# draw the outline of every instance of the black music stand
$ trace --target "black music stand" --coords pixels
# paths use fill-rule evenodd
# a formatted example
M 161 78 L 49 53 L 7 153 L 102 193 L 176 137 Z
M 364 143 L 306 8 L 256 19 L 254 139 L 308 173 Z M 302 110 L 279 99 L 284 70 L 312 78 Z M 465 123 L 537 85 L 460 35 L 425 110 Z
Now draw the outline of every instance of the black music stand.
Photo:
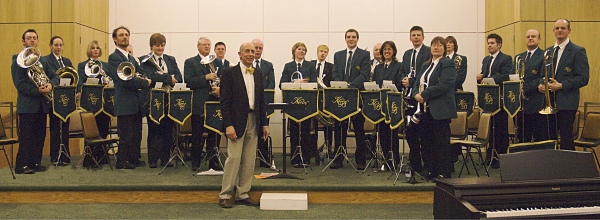
M 266 177 L 272 179 L 276 178 L 295 179 L 303 180 L 303 179 L 290 174 L 286 173 L 286 132 L 286 126 L 285 111 L 288 109 L 300 109 L 305 108 L 305 105 L 300 104 L 280 103 L 271 103 L 267 104 L 267 109 L 274 109 L 272 110 L 278 109 L 282 110 L 282 124 L 283 130 L 282 128 L 283 146 L 282 144 L 283 152 L 283 166 L 281 172 L 279 174 L 268 177 Z

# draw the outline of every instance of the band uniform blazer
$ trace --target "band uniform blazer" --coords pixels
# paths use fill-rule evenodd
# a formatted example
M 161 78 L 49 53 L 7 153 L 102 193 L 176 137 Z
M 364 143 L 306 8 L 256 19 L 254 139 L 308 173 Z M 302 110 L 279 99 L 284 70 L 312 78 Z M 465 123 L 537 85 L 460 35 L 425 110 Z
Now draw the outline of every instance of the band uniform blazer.
M 248 118 L 248 113 L 250 113 L 248 96 L 243 76 L 240 67 L 241 63 L 235 66 L 222 71 L 221 86 L 220 106 L 223 119 L 223 132 L 229 125 L 234 127 L 238 138 L 244 134 Z M 253 112 L 256 118 L 256 128 L 257 134 L 262 130 L 262 126 L 268 126 L 268 122 L 266 116 L 266 106 L 264 101 L 262 79 L 263 75 L 260 69 L 255 69 L 253 74 L 254 78 L 254 110 Z
M 14 54 L 12 58 L 11 73 L 13 82 L 18 93 L 17 102 L 17 114 L 32 113 L 50 113 L 51 104 L 39 91 L 38 86 L 28 77 L 28 68 L 21 68 L 17 63 L 17 58 L 18 54 Z M 59 85 L 59 77 L 53 72 L 45 72 L 46 76 L 50 79 L 50 83 L 54 86 Z M 40 58 L 40 63 L 44 65 L 42 60 Z
M 373 79 L 381 88 L 382 85 L 384 80 L 392 80 L 396 87 L 400 92 L 402 90 L 402 86 L 401 82 L 403 77 L 402 74 L 402 63 L 396 60 L 393 60 L 389 65 L 387 69 L 385 67 L 385 63 L 381 63 L 376 66 L 374 70 Z
M 302 78 L 308 78 L 310 83 L 311 82 L 317 82 L 318 73 L 316 71 L 315 64 L 309 61 L 305 60 L 304 59 L 301 65 L 300 73 L 302 73 Z M 284 67 L 280 81 L 279 87 L 281 90 L 281 84 L 285 82 L 291 82 L 291 77 L 294 72 L 297 71 L 297 63 L 294 59 L 293 61 L 289 62 L 284 65 Z
M 457 114 L 455 99 L 455 88 L 454 90 L 456 72 L 455 70 L 453 61 L 445 57 L 444 56 L 430 73 L 430 75 L 427 88 L 420 93 L 426 103 L 427 102 L 428 109 L 435 120 L 440 120 L 456 118 Z M 421 77 L 431 63 L 430 61 L 423 64 L 419 73 L 415 78 L 417 79 L 413 88 L 413 97 L 418 94 Z
M 261 59 L 260 66 L 261 71 L 263 74 L 263 85 L 264 89 L 274 89 L 275 87 L 275 80 L 273 64 L 271 62 L 264 60 L 266 59 Z
M 588 84 L 589 78 L 589 66 L 588 59 L 585 48 L 579 46 L 570 41 L 565 47 L 557 67 L 554 78 L 559 82 L 562 83 L 562 89 L 556 92 L 556 108 L 559 110 L 577 110 L 578 108 L 580 97 L 580 88 Z M 551 47 L 546 50 L 553 50 L 553 48 Z
M 326 61 L 324 63 L 323 75 L 323 82 L 326 86 L 330 87 L 331 86 L 330 83 L 332 81 L 333 65 L 333 64 Z M 315 66 L 315 71 L 317 67 L 317 60 L 311 60 L 311 61 Z M 319 75 L 319 72 L 315 72 L 317 73 L 317 79 Z
M 421 71 L 421 68 L 423 64 L 431 58 L 431 51 L 430 47 L 427 46 L 423 44 L 416 57 L 415 76 Z M 403 74 L 404 74 L 402 78 L 407 77 L 410 73 L 411 68 L 410 68 L 413 50 L 415 48 L 411 48 L 411 49 L 406 50 L 403 55 L 402 64 L 402 70 Z M 410 86 L 414 85 L 414 77 L 409 80 Z
M 208 64 L 201 64 L 201 59 L 200 55 L 196 55 L 196 56 L 186 59 L 184 66 L 184 76 L 187 87 L 193 90 L 192 114 L 197 115 L 204 115 L 204 103 L 209 100 L 209 94 L 212 90 L 209 79 L 208 81 L 204 76 L 212 72 Z M 215 70 L 219 69 L 216 75 L 220 75 L 222 63 L 217 57 L 213 62 Z M 220 80 L 223 80 L 222 76 Z
M 523 110 L 525 114 L 535 114 L 544 107 L 545 94 L 538 91 L 538 86 L 544 75 L 543 68 L 544 53 L 539 47 L 524 64 L 523 77 L 523 91 L 525 98 L 521 100 L 523 100 Z M 519 55 L 524 59 L 527 57 L 527 50 Z
M 459 69 L 457 71 L 455 65 L 456 75 L 455 86 L 455 90 L 463 90 L 463 84 L 466 79 L 467 75 L 467 57 L 462 55 L 458 54 L 455 52 L 452 57 L 449 58 L 454 62 L 457 56 L 460 56 L 462 59 L 461 65 Z
M 222 67 L 220 68 L 224 69 L 222 70 L 230 68 L 230 62 L 226 59 L 222 59 L 224 60 L 220 63 L 222 63 Z
M 486 66 L 489 61 L 491 56 L 489 55 L 484 58 L 482 62 L 482 70 L 481 72 L 485 78 L 491 77 L 494 79 L 495 83 L 499 85 L 502 91 L 502 81 L 509 81 L 509 75 L 512 70 L 512 57 L 503 53 L 500 51 L 494 59 L 491 69 L 491 73 L 486 67 Z
M 163 82 L 163 85 L 172 85 L 172 76 L 174 76 L 177 81 L 181 83 L 182 81 L 182 75 L 176 61 L 175 57 L 167 55 L 168 54 L 163 54 L 164 65 L 166 65 L 168 72 L 161 75 L 155 65 L 152 62 L 152 58 L 141 64 L 141 67 L 145 69 L 145 71 L 148 75 L 148 76 L 152 81 L 151 88 L 154 88 L 156 82 Z M 158 67 L 158 62 L 157 65 Z
M 111 67 L 111 71 L 107 72 L 107 73 L 113 80 L 115 87 L 115 91 L 114 98 L 115 96 L 114 111 L 116 116 L 123 116 L 135 114 L 139 112 L 143 115 L 147 115 L 148 109 L 144 107 L 146 103 L 148 95 L 147 95 L 149 86 L 146 80 L 139 77 L 134 77 L 131 79 L 125 81 L 118 77 L 116 70 L 119 65 L 123 62 L 130 62 L 134 65 L 135 70 L 143 75 L 146 75 L 144 70 L 139 65 L 134 57 L 129 54 L 126 58 L 117 48 L 113 53 L 109 55 L 109 61 L 108 63 Z
M 78 64 L 78 75 L 79 81 L 77 85 L 79 93 L 80 92 L 82 87 L 84 83 L 85 84 L 88 78 L 89 78 L 85 72 L 85 67 L 90 59 L 88 59 Z M 108 72 L 112 72 L 117 71 L 112 69 L 112 67 L 107 63 L 99 60 L 97 60 L 101 62 L 103 71 L 108 74 Z M 98 84 L 102 84 L 101 79 L 102 75 L 98 74 L 95 78 L 96 78 L 100 79 Z
M 58 61 L 54 55 L 52 54 L 54 53 L 50 53 L 50 54 L 43 57 L 42 58 L 43 62 L 44 60 L 44 71 L 51 71 L 55 72 L 59 69 L 61 68 L 61 67 Z M 67 58 L 63 56 L 62 55 L 62 60 L 65 67 L 73 67 L 72 62 Z
M 359 88 L 360 90 L 364 90 L 364 82 L 368 81 L 370 72 L 370 52 L 364 50 L 357 47 L 355 51 L 352 55 L 352 58 L 350 68 L 350 74 L 348 82 L 345 79 L 345 75 L 347 59 L 348 50 L 347 49 L 336 52 L 334 55 L 333 80 L 336 81 L 345 81 L 349 83 L 349 87 L 354 88 Z

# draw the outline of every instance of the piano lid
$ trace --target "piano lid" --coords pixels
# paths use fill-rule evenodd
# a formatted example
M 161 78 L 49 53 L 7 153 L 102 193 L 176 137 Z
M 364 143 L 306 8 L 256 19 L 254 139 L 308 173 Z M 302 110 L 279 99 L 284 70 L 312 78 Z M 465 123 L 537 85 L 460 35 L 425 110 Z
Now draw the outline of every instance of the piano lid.
M 590 178 L 595 178 L 600 176 L 596 166 L 595 158 L 591 152 L 583 152 L 564 150 L 533 150 L 500 155 L 500 172 L 502 181 L 546 180 L 557 179 Z

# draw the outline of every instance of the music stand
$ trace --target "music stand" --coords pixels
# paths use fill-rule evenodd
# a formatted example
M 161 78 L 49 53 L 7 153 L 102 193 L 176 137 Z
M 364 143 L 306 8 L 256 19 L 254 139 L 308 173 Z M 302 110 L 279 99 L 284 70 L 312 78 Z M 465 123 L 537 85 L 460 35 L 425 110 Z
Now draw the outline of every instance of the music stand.
M 305 105 L 300 104 L 280 103 L 271 103 L 267 104 L 267 109 L 270 110 L 280 109 L 282 112 L 282 124 L 283 130 L 282 128 L 283 146 L 282 144 L 283 152 L 283 164 L 282 168 L 281 173 L 266 178 L 271 178 L 271 179 L 275 178 L 296 179 L 303 180 L 303 179 L 290 174 L 286 173 L 286 137 L 285 139 L 286 133 L 286 127 L 285 110 L 290 109 L 298 109 L 305 108 Z

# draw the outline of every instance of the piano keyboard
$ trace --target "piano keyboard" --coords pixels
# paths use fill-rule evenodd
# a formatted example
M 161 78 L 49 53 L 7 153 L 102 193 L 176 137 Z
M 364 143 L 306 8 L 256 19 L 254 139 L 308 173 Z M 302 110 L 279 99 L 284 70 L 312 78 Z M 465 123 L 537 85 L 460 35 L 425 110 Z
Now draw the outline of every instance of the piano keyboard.
M 486 211 L 482 213 L 484 218 L 504 218 L 525 217 L 548 216 L 574 215 L 593 214 L 600 213 L 600 206 L 584 206 L 582 207 L 547 207 L 527 208 L 523 208 L 502 210 Z

